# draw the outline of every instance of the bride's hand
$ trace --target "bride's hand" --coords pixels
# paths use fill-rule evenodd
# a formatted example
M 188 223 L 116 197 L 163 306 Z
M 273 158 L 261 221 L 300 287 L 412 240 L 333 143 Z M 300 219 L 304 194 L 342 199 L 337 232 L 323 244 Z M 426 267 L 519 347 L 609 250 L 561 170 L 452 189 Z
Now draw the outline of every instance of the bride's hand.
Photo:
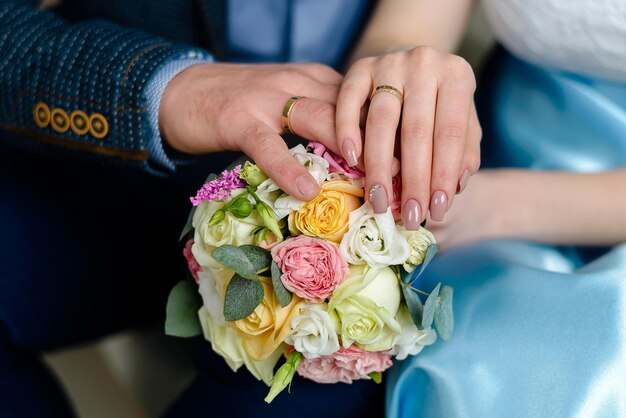
M 518 212 L 521 208 L 512 203 L 513 199 L 504 198 L 511 189 L 511 183 L 502 175 L 501 170 L 481 170 L 473 176 L 472 181 L 463 193 L 457 196 L 444 221 L 440 222 L 431 222 L 430 216 L 427 220 L 426 228 L 434 234 L 441 248 L 446 249 L 460 245 L 484 239 L 503 238 L 517 230 L 516 225 L 522 218 Z
M 417 229 L 429 210 L 433 220 L 442 221 L 457 191 L 464 188 L 470 175 L 476 172 L 480 164 L 480 140 L 482 135 L 474 105 L 475 78 L 471 66 L 463 59 L 454 55 L 440 53 L 429 47 L 419 47 L 411 50 L 391 53 L 378 57 L 363 58 L 355 62 L 344 78 L 337 101 L 336 123 L 338 144 L 346 161 L 353 166 L 363 158 L 366 174 L 366 185 L 375 213 L 385 212 L 392 199 L 392 162 L 395 155 L 401 155 L 402 191 L 402 216 L 408 229 Z M 389 90 L 376 93 L 371 99 L 367 112 L 364 139 L 360 127 L 361 111 L 377 86 L 391 86 L 399 91 L 398 96 Z

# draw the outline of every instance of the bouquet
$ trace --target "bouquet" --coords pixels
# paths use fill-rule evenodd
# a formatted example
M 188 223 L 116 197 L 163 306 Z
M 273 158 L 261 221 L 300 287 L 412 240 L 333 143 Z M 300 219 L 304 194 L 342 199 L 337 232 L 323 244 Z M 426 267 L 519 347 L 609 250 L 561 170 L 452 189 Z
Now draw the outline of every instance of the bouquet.
M 433 235 L 423 226 L 417 231 L 407 231 L 399 219 L 399 179 L 394 178 L 394 203 L 385 214 L 375 214 L 369 202 L 364 201 L 364 174 L 318 143 L 310 143 L 307 148 L 300 144 L 289 151 L 320 184 L 320 193 L 313 201 L 304 202 L 286 194 L 253 162 L 245 161 L 218 175 L 211 175 L 191 201 L 194 207 L 181 239 L 194 236 L 187 241 L 184 251 L 193 280 L 182 281 L 171 291 L 167 309 L 166 332 L 171 335 L 188 337 L 202 334 L 234 371 L 244 366 L 258 379 L 270 386 L 266 401 L 270 402 L 290 384 L 295 373 L 319 383 L 349 383 L 358 379 L 371 379 L 379 384 L 383 372 L 391 366 L 394 358 L 400 360 L 419 353 L 423 347 L 435 343 L 438 334 L 444 340 L 451 338 L 453 326 L 452 287 L 439 285 L 427 292 L 417 288 L 418 279 L 438 249 Z M 285 362 L 273 373 L 282 358 Z

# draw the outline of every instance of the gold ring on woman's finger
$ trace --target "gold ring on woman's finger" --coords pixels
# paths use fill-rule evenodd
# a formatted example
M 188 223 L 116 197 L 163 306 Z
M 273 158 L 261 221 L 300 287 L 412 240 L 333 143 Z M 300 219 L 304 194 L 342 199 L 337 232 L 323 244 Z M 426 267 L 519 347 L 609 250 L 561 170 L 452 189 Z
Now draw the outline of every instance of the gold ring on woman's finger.
M 293 96 L 285 103 L 281 119 L 281 124 L 284 131 L 289 134 L 295 134 L 291 128 L 290 121 L 290 116 L 293 109 L 298 101 L 304 97 L 298 96 Z
M 370 97 L 370 102 L 376 94 L 381 93 L 389 93 L 393 95 L 399 100 L 401 104 L 403 104 L 404 98 L 403 93 L 398 89 L 397 88 L 390 85 L 380 85 L 375 88 Z

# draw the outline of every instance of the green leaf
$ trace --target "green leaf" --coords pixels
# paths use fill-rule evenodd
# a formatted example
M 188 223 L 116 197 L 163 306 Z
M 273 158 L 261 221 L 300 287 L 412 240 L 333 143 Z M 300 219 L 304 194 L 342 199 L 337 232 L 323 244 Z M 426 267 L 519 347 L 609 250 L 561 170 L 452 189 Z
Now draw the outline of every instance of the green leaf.
M 382 381 L 382 373 L 380 372 L 372 372 L 367 375 L 377 384 L 380 384 Z
M 438 300 L 441 284 L 440 282 L 433 290 L 428 297 L 424 305 L 424 308 L 422 320 L 422 325 L 425 329 L 432 325 L 434 318 L 435 313 L 439 306 Z
M 402 289 L 409 312 L 414 323 L 420 330 L 423 329 L 422 324 L 423 312 L 424 308 L 420 298 L 416 291 L 412 287 L 408 286 L 404 286 Z
M 278 241 L 283 241 L 283 236 L 279 226 L 275 215 L 272 209 L 265 203 L 261 201 L 258 201 L 256 207 L 257 211 L 263 222 L 266 227 L 277 237 Z
M 188 218 L 179 238 L 179 241 L 183 241 L 190 232 L 194 229 L 193 226 L 193 220 L 195 213 L 197 207 L 193 206 L 189 214 Z
M 235 274 L 227 286 L 224 303 L 224 316 L 227 321 L 236 321 L 245 318 L 250 315 L 261 302 L 264 295 L 264 289 L 260 282 L 247 280 L 237 274 Z
M 402 278 L 403 282 L 410 285 L 411 284 L 420 277 L 439 250 L 439 246 L 436 244 L 431 244 L 428 248 L 425 254 L 424 259 L 420 266 L 414 270 L 409 274 L 404 275 Z
M 269 268 L 272 261 L 272 259 L 270 251 L 260 247 L 252 245 L 244 245 L 237 247 L 242 250 L 245 255 L 251 263 L 256 272 L 263 269 Z
M 167 303 L 166 311 L 165 334 L 178 337 L 193 337 L 202 334 L 202 330 L 198 316 L 198 311 L 202 305 L 202 300 L 199 294 L 197 285 L 191 281 L 187 280 L 178 283 L 170 292 Z
M 274 290 L 279 302 L 282 307 L 286 307 L 291 302 L 292 298 L 292 293 L 284 287 L 281 278 L 282 273 L 277 263 L 273 261 L 271 263 L 271 270 L 272 282 Z
M 246 161 L 250 161 L 249 157 L 248 157 L 244 154 L 241 155 L 241 156 L 237 158 L 234 162 L 227 166 L 226 170 L 230 171 L 234 169 L 236 166 L 241 165 L 243 166 L 244 165 Z
M 264 401 L 270 404 L 276 396 L 282 392 L 285 388 L 290 387 L 293 378 L 302 360 L 302 354 L 294 350 L 289 356 L 287 360 L 276 372 L 273 377 L 270 390 Z
M 452 337 L 454 327 L 453 304 L 453 288 L 449 286 L 444 286 L 441 290 L 439 296 L 439 304 L 438 308 L 435 312 L 434 319 L 434 323 L 438 333 L 444 341 L 449 341 Z
M 257 281 L 258 279 L 257 270 L 241 248 L 231 245 L 224 245 L 214 250 L 212 255 L 215 260 L 234 271 L 243 278 L 253 281 Z

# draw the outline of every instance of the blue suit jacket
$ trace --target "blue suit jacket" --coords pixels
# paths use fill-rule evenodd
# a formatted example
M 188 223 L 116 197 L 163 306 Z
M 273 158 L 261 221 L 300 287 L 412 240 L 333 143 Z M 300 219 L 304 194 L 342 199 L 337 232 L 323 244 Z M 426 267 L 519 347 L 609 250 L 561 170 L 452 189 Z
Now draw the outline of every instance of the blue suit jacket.
M 67 149 L 126 165 L 131 164 L 158 171 L 163 168 L 154 166 L 149 157 L 154 147 L 161 147 L 153 138 L 147 110 L 146 85 L 153 74 L 170 61 L 187 56 L 195 51 L 203 54 L 210 50 L 219 57 L 224 45 L 225 0 L 65 0 L 54 13 L 38 9 L 32 0 L 0 0 L 0 146 L 9 144 L 49 154 L 63 152 L 67 155 Z

